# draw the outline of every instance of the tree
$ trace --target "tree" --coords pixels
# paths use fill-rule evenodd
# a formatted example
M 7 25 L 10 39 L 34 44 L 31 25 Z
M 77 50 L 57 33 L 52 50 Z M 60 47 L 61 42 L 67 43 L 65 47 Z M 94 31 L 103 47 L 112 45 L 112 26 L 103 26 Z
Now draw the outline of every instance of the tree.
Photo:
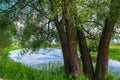
M 120 5 L 118 3 L 120 2 L 117 0 L 111 0 L 110 6 L 110 10 L 108 16 L 105 20 L 105 22 L 102 34 L 100 38 L 99 49 L 98 50 L 98 54 L 96 68 L 96 77 L 95 75 L 96 79 L 100 80 L 102 78 L 107 76 L 108 64 L 108 60 L 109 46 L 113 31 L 114 31 L 115 24 L 117 20 L 117 18 L 119 15 L 119 9 Z
M 85 75 L 89 77 L 90 80 L 93 80 L 94 78 L 94 71 L 92 63 L 92 60 L 88 49 L 85 36 L 83 30 L 79 28 L 77 28 L 78 38 L 79 44 L 81 55 L 83 66 L 83 70 Z
M 115 3 L 118 1 L 111 1 L 110 3 L 110 7 L 107 7 L 111 9 L 107 12 L 109 12 L 107 16 L 108 17 L 104 16 L 106 18 L 105 20 L 105 24 L 101 33 L 103 34 L 100 36 L 100 40 L 98 52 L 97 62 L 96 66 L 95 79 L 100 80 L 105 77 L 107 76 L 108 64 L 108 55 L 109 49 L 110 39 L 111 39 L 114 28 L 117 18 L 117 17 L 113 15 L 117 15 L 118 17 L 119 9 L 118 11 L 119 4 Z M 83 50 L 88 51 L 88 52 L 84 52 L 84 55 L 86 54 L 85 53 L 89 54 L 89 51 L 85 48 L 87 48 L 87 45 L 85 44 L 85 38 L 81 37 L 85 34 L 82 32 L 82 28 L 81 27 L 78 31 L 78 34 L 82 36 L 78 36 L 80 37 L 78 38 L 82 40 L 81 43 L 79 40 L 79 44 L 82 45 L 84 40 L 84 45 L 84 46 L 82 46 L 80 46 L 81 50 L 81 55 Z M 90 72 L 86 72 L 84 71 L 85 75 L 87 73 L 89 76 Z M 83 67 L 85 68 L 84 70 L 87 70 L 87 68 Z M 86 45 L 86 47 L 83 47 L 85 46 Z M 88 58 L 90 57 L 89 55 Z M 83 64 L 85 63 L 84 61 Z M 91 69 L 92 71 L 92 66 Z M 94 76 L 94 71 L 93 74 Z M 82 56 L 84 57 L 86 56 L 84 56 Z
M 119 14 L 119 1 L 115 0 L 110 0 L 110 5 L 106 5 L 109 3 L 109 0 L 104 1 L 104 0 L 98 1 L 100 0 L 91 0 L 87 1 L 81 0 L 80 1 L 74 0 L 76 1 L 70 0 L 43 0 L 44 1 L 38 0 L 33 0 L 29 1 L 25 0 L 25 1 L 20 0 L 18 1 L 13 2 L 9 8 L 7 8 L 10 13 L 11 17 L 16 18 L 17 16 L 18 21 L 22 22 L 24 24 L 25 28 L 23 28 L 23 36 L 25 31 L 28 31 L 27 36 L 24 37 L 25 44 L 27 45 L 32 43 L 37 44 L 35 47 L 39 46 L 41 42 L 45 41 L 44 37 L 48 38 L 47 37 L 48 34 L 45 33 L 51 31 L 50 26 L 47 26 L 46 24 L 50 25 L 50 23 L 57 29 L 63 54 L 64 60 L 65 70 L 67 74 L 68 75 L 72 74 L 74 78 L 75 78 L 81 75 L 81 67 L 78 59 L 77 52 L 77 43 L 75 39 L 75 30 L 77 27 L 77 33 L 78 37 L 77 37 L 79 44 L 81 55 L 83 67 L 84 74 L 89 77 L 90 80 L 94 80 L 95 79 L 99 80 L 106 76 L 107 75 L 108 65 L 108 55 L 110 40 L 111 39 L 115 24 L 117 20 L 118 12 Z M 88 27 L 89 25 L 93 25 L 91 24 L 93 23 L 97 24 L 97 28 L 95 24 L 95 29 L 100 30 L 101 35 L 99 36 L 100 38 L 98 53 L 96 68 L 95 74 L 94 72 L 91 58 L 90 53 L 87 46 L 86 40 L 86 36 L 85 31 L 91 34 Z M 89 24 L 84 24 L 89 21 Z M 100 25 L 104 23 L 104 26 Z M 93 39 L 94 37 L 95 36 L 90 37 Z M 45 24 L 46 25 L 44 27 L 43 24 Z M 90 13 L 88 15 L 87 11 L 88 12 Z M 94 18 L 98 17 L 97 18 L 97 19 Z M 92 16 L 94 15 L 95 17 Z
M 73 23 L 72 22 L 72 18 L 69 16 L 73 16 L 69 13 L 71 10 L 72 9 L 69 9 L 73 3 L 73 1 L 71 0 L 65 0 L 64 2 L 63 0 L 62 14 L 62 18 L 59 23 L 58 17 L 58 13 L 57 16 L 54 17 L 54 22 L 58 31 L 60 40 L 61 41 L 61 45 L 63 53 L 64 60 L 66 73 L 70 74 L 72 73 L 75 78 L 79 76 L 81 73 L 80 65 L 77 54 L 77 50 L 75 38 L 74 31 Z M 51 5 L 51 8 L 54 13 L 55 10 L 55 5 L 53 5 L 53 1 L 50 1 Z
M 77 48 L 75 39 L 74 30 L 74 24 L 71 22 L 73 18 L 69 17 L 73 15 L 69 15 L 69 13 L 72 9 L 73 8 L 69 9 L 73 3 L 72 0 L 70 1 L 71 0 L 61 1 L 63 0 L 57 1 L 59 0 L 54 1 L 50 0 L 51 1 L 21 1 L 13 2 L 14 4 L 7 9 L 9 10 L 11 15 L 14 15 L 13 18 L 15 18 L 15 15 L 19 15 L 21 13 L 23 13 L 24 18 L 22 17 L 23 22 L 26 27 L 23 30 L 27 29 L 28 30 L 28 34 L 31 34 L 23 39 L 28 39 L 26 43 L 25 41 L 25 44 L 33 43 L 35 42 L 39 43 L 42 42 L 38 40 L 40 40 L 44 38 L 45 37 L 38 38 L 42 35 L 40 35 L 39 36 L 40 30 L 42 26 L 44 29 L 44 26 L 38 25 L 40 27 L 35 27 L 38 26 L 35 24 L 41 24 L 41 23 L 44 24 L 44 22 L 48 20 L 48 22 L 50 21 L 54 22 L 56 28 L 58 32 L 60 40 L 63 53 L 65 68 L 66 72 L 68 75 L 72 74 L 74 78 L 78 77 L 81 73 L 80 64 L 77 53 Z M 31 17 L 31 12 L 29 11 L 33 11 L 33 15 Z M 37 21 L 36 19 L 39 19 L 41 21 L 40 23 Z M 37 30 L 39 33 L 36 33 L 36 29 L 34 28 L 37 28 Z M 36 20 L 38 23 L 35 23 L 34 20 Z M 57 13 L 58 9 L 60 11 L 62 11 Z M 32 20 L 34 24 L 32 26 Z M 29 15 L 25 17 L 24 15 Z M 42 34 L 45 36 L 47 35 Z M 22 34 L 21 32 L 20 36 Z M 47 8 L 47 12 L 46 10 Z M 44 41 L 43 39 L 42 41 Z M 39 46 L 38 44 L 37 46 Z M 42 3 L 44 4 L 41 4 Z M 56 3 L 58 4 L 55 4 Z M 34 34 L 35 33 L 37 34 Z M 43 23 L 42 22 L 43 21 Z

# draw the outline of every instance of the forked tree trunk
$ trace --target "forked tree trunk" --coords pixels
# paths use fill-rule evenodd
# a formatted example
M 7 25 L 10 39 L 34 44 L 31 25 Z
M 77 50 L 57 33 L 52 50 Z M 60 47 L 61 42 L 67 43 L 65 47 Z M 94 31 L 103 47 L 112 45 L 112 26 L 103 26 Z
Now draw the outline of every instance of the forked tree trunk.
M 67 44 L 68 53 L 70 53 L 68 55 L 69 59 L 68 57 L 69 65 L 71 72 L 72 76 L 75 78 L 81 75 L 82 71 L 81 72 L 80 64 L 77 53 L 77 45 L 76 44 L 74 31 L 73 24 L 71 21 L 72 17 L 67 15 L 70 14 L 68 12 L 72 9 L 66 9 L 70 7 L 69 6 L 72 4 L 72 0 L 65 0 L 64 2 L 64 6 L 62 10 L 62 18 L 64 19 L 65 23 L 66 24 L 62 26 L 64 26 L 64 31 L 62 32 L 66 33 L 65 36 L 66 34 Z
M 82 71 L 81 72 L 80 62 L 78 58 L 77 49 L 76 41 L 75 38 L 74 29 L 72 23 L 70 22 L 71 21 L 66 18 L 65 21 L 66 31 L 68 43 L 70 54 L 69 52 L 69 56 L 71 68 L 72 73 L 75 78 L 81 75 Z
M 77 27 L 77 31 L 79 46 L 81 55 L 83 67 L 84 74 L 89 77 L 89 80 L 94 80 L 94 71 L 92 63 L 92 60 L 87 46 L 86 39 L 85 35 L 82 29 L 82 28 Z
M 61 44 L 61 46 L 63 54 L 65 69 L 65 70 L 67 74 L 68 75 L 72 74 L 74 78 L 79 77 L 82 72 L 80 66 L 79 60 L 78 59 L 77 50 L 76 43 L 75 39 L 73 26 L 69 25 L 68 24 L 66 30 L 64 30 L 65 28 L 64 29 L 64 24 L 59 22 L 60 23 L 55 23 L 56 27 L 58 31 L 59 36 Z M 67 23 L 69 24 L 68 21 Z
M 64 28 L 64 23 L 60 22 L 56 23 L 55 23 L 59 36 L 60 41 L 63 54 L 64 62 L 65 70 L 67 75 L 70 75 L 71 74 L 71 70 L 69 58 L 69 52 L 67 40 L 66 33 L 63 31 L 65 31 Z
M 98 53 L 96 66 L 95 77 L 97 80 L 101 80 L 101 79 L 106 77 L 107 76 L 108 68 L 108 58 L 109 48 L 110 42 L 114 28 L 116 21 L 119 15 L 120 7 L 120 3 L 119 5 L 120 1 L 120 0 L 111 0 L 110 6 L 110 10 L 108 18 L 106 18 L 103 31 L 101 36 L 98 50 Z
M 69 51 L 67 39 L 65 30 L 64 25 L 65 25 L 62 17 L 62 20 L 59 21 L 58 19 L 58 15 L 56 15 L 53 19 L 58 32 L 59 37 L 62 50 L 64 61 L 65 71 L 67 75 L 70 75 L 71 73 L 71 68 L 69 58 Z M 54 4 L 54 0 L 49 0 L 52 13 L 53 12 L 55 12 L 55 8 L 53 4 Z
M 59 22 L 58 17 L 57 15 L 55 19 L 54 17 L 54 22 L 56 26 L 59 36 L 62 49 L 64 61 L 65 68 L 67 75 L 71 74 L 74 78 L 78 77 L 79 75 L 80 77 L 81 71 L 80 65 L 77 53 L 77 47 L 75 39 L 74 30 L 73 26 L 71 22 L 72 21 L 68 19 L 64 19 L 67 17 L 65 15 L 67 14 L 64 8 L 63 9 L 62 13 L 63 11 L 62 19 L 65 20 L 63 23 L 61 19 Z M 67 7 L 66 5 L 65 7 Z
M 109 46 L 112 35 L 114 29 L 115 23 L 115 21 L 111 19 L 107 19 L 106 18 L 105 23 L 102 35 L 101 35 L 98 51 L 97 62 L 96 67 L 95 76 L 97 80 L 101 80 L 103 78 L 107 76 L 108 64 L 108 60 Z

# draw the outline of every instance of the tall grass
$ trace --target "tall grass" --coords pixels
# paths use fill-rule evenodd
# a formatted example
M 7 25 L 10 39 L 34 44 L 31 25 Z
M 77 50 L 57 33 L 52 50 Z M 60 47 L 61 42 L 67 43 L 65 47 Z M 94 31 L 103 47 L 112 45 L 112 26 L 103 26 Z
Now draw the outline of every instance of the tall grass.
M 0 77 L 4 78 L 6 80 L 73 80 L 71 75 L 70 77 L 69 75 L 69 78 L 66 77 L 63 66 L 61 67 L 53 67 L 61 64 L 50 64 L 50 63 L 47 65 L 43 65 L 43 68 L 41 69 L 45 69 L 43 71 L 35 69 L 31 67 L 29 67 L 17 62 L 15 62 L 12 60 L 8 58 L 7 57 L 8 53 L 7 52 L 12 49 L 13 51 L 13 49 L 17 49 L 20 47 L 16 46 L 11 47 L 6 49 L 6 54 L 3 54 L 6 56 L 0 57 Z M 119 49 L 120 44 L 118 44 L 112 43 L 110 46 L 110 57 L 117 59 L 120 59 L 120 47 Z M 110 73 L 109 73 L 108 77 L 105 79 L 102 80 L 120 80 L 120 78 L 115 75 L 114 75 Z M 76 79 L 78 80 L 88 80 L 88 78 L 83 75 L 80 77 Z M 49 68 L 50 66 L 50 69 L 47 68 Z M 49 64 L 49 67 L 48 66 Z
M 115 59 L 120 60 L 120 43 L 111 43 L 110 46 L 109 57 Z
M 105 79 L 103 80 L 120 80 L 120 76 L 118 76 L 110 72 L 108 73 L 108 77 Z
M 4 78 L 6 80 L 73 80 L 71 75 L 70 77 L 69 75 L 69 78 L 67 78 L 65 74 L 64 69 L 63 67 L 60 67 L 58 71 L 58 69 L 56 70 L 52 70 L 42 71 L 35 69 L 31 67 L 29 67 L 17 62 L 15 62 L 9 59 L 6 59 L 0 58 L 0 77 Z M 120 80 L 120 77 L 118 77 L 110 73 L 109 72 L 109 76 L 105 79 L 102 80 Z M 78 78 L 75 80 L 88 80 L 88 78 L 83 75 Z
M 63 67 L 59 67 L 59 69 L 52 68 L 55 70 L 47 70 L 47 67 L 46 70 L 48 71 L 42 71 L 35 69 L 31 67 L 29 67 L 17 62 L 15 62 L 9 59 L 6 59 L 0 58 L 0 77 L 4 78 L 6 80 L 73 80 L 71 76 L 70 75 L 68 79 L 65 74 L 64 69 Z M 78 80 L 88 80 L 84 75 L 83 76 L 77 79 Z
M 0 77 L 2 77 L 6 79 L 7 80 L 66 80 L 66 77 L 63 71 L 59 72 L 55 72 L 45 71 L 47 72 L 43 71 L 37 70 L 31 67 L 28 67 L 20 63 L 12 61 L 13 60 L 7 59 L 7 60 L 0 58 Z

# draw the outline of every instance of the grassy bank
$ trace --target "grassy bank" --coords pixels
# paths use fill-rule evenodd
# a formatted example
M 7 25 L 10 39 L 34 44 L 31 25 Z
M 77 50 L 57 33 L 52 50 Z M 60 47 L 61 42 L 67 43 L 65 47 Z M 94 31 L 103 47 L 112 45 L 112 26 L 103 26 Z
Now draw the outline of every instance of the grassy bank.
M 67 79 L 65 74 L 64 72 L 64 68 L 60 68 L 59 72 L 58 70 L 54 71 L 56 70 L 50 71 L 42 71 L 35 69 L 31 67 L 28 67 L 20 63 L 16 62 L 15 62 L 12 60 L 8 58 L 7 59 L 8 54 L 7 52 L 11 50 L 21 48 L 17 46 L 12 46 L 14 47 L 10 47 L 6 49 L 6 54 L 0 56 L 3 56 L 0 59 L 0 78 L 4 78 L 5 80 L 72 80 L 71 76 L 70 75 L 69 79 Z M 120 43 L 111 43 L 110 48 L 110 52 L 109 57 L 112 58 L 119 60 L 120 60 Z M 120 78 L 119 78 L 116 76 L 110 73 L 109 74 L 109 75 L 107 79 L 103 79 L 106 80 L 120 80 Z M 81 77 L 76 80 L 89 80 L 84 76 Z M 91 53 L 95 55 L 96 55 L 96 52 Z
M 30 67 L 28 67 L 19 63 L 13 61 L 9 59 L 4 59 L 0 58 L 0 77 L 5 78 L 7 80 L 66 80 L 66 77 L 63 71 L 59 72 L 54 72 L 46 71 L 48 72 L 43 71 L 40 71 Z
M 34 69 L 35 68 L 28 67 L 20 63 L 12 61 L 13 60 L 0 58 L 0 77 L 5 79 L 6 80 L 72 80 L 71 76 L 70 75 L 69 79 L 67 79 L 65 73 L 64 74 L 64 70 L 62 67 L 60 71 L 53 71 L 55 72 L 51 71 L 42 71 Z M 78 80 L 89 80 L 85 77 L 83 76 L 77 79 Z
M 6 80 L 72 80 L 71 76 L 70 75 L 69 79 L 67 79 L 65 73 L 64 74 L 64 70 L 62 67 L 60 71 L 53 71 L 55 72 L 51 71 L 42 71 L 34 69 L 35 68 L 28 67 L 20 63 L 15 62 L 9 59 L 6 59 L 0 58 L 0 77 L 5 79 Z M 120 78 L 117 77 L 111 74 L 110 73 L 107 79 L 103 79 L 106 80 L 120 80 Z M 84 76 L 81 77 L 76 80 L 89 80 Z
M 109 57 L 115 59 L 119 60 L 120 62 L 120 43 L 111 43 L 110 46 Z
M 109 58 L 115 59 L 120 61 L 120 43 L 111 43 L 109 49 Z M 91 55 L 97 56 L 97 52 L 91 51 Z

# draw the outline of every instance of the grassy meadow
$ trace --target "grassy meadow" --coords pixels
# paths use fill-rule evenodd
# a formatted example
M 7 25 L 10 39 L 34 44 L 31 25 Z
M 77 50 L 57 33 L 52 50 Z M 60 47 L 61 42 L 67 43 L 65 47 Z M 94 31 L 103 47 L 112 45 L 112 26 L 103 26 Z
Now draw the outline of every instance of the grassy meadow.
M 110 47 L 109 56 L 111 58 L 116 59 L 120 61 L 120 43 L 111 43 Z
M 120 61 L 120 43 L 111 43 L 109 49 L 109 58 L 115 59 Z M 91 51 L 91 55 L 97 56 L 97 52 L 95 51 Z
M 56 70 L 52 71 L 53 70 L 43 71 L 42 71 L 35 69 L 31 67 L 29 67 L 17 62 L 12 61 L 14 60 L 0 58 L 0 77 L 6 79 L 4 80 L 72 80 L 72 76 L 69 76 L 69 79 L 67 79 L 67 78 L 64 72 L 64 68 L 63 67 L 59 68 L 62 70 L 57 71 L 59 70 L 54 71 Z M 84 75 L 83 76 L 77 79 L 78 80 L 88 80 Z
M 64 72 L 64 68 L 62 67 L 60 67 L 60 69 L 55 71 L 54 69 L 54 71 L 50 70 L 46 71 L 42 71 L 35 69 L 31 67 L 29 67 L 17 62 L 15 62 L 7 57 L 8 56 L 8 52 L 11 50 L 17 49 L 21 47 L 15 46 L 11 46 L 13 47 L 9 47 L 5 49 L 6 51 L 6 53 L 2 54 L 0 54 L 1 55 L 0 60 L 0 78 L 4 78 L 6 80 L 72 80 L 72 76 L 69 76 L 69 78 L 67 78 Z M 120 43 L 111 43 L 110 48 L 109 57 L 115 59 L 120 60 Z M 117 77 L 111 73 L 110 72 L 107 79 L 102 79 L 105 80 L 120 80 L 120 78 L 118 77 Z M 76 80 L 88 80 L 83 74 L 82 77 L 81 77 Z M 96 55 L 96 52 L 92 52 L 93 55 Z

